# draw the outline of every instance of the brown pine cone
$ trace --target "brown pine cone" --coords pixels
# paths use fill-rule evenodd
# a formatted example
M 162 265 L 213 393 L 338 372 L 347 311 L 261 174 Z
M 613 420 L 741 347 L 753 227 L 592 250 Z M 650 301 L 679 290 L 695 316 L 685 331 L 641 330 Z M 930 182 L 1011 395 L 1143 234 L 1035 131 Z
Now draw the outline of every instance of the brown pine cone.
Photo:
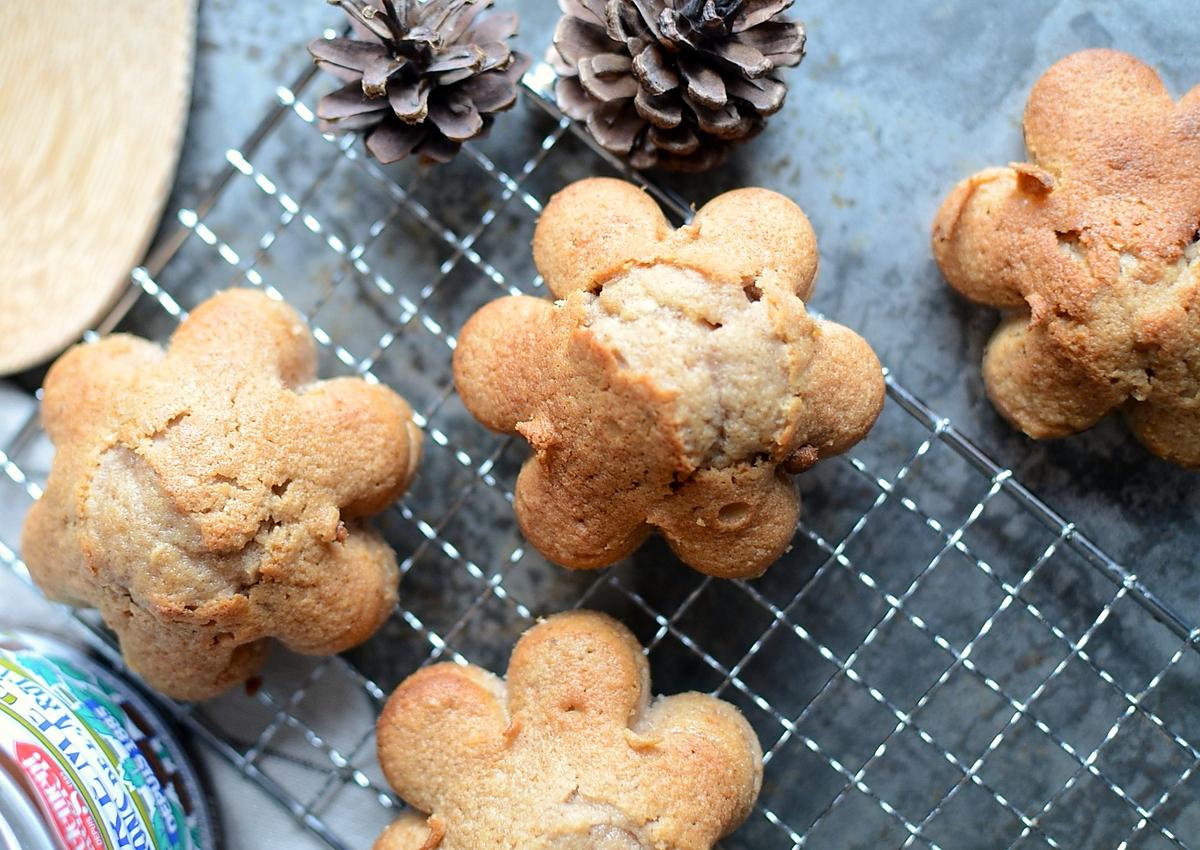
M 444 162 L 455 156 L 462 142 L 486 133 L 496 113 L 514 105 L 519 82 L 530 58 L 509 48 L 508 41 L 516 32 L 518 19 L 515 13 L 493 13 L 481 16 L 493 0 L 335 0 L 328 1 L 345 9 L 364 39 L 315 39 L 307 48 L 319 66 L 350 82 L 346 86 L 321 98 L 316 109 L 320 129 L 327 132 L 363 132 L 368 151 L 384 164 L 415 154 L 426 161 Z
M 797 65 L 804 56 L 805 32 L 802 24 L 779 17 L 793 0 L 558 0 L 563 11 L 548 58 L 559 75 L 555 97 L 568 116 L 584 122 L 602 147 L 626 157 L 635 168 L 659 167 L 681 171 L 704 171 L 722 162 L 734 145 L 753 137 L 764 127 L 765 118 L 782 108 L 787 86 L 772 74 L 777 68 Z

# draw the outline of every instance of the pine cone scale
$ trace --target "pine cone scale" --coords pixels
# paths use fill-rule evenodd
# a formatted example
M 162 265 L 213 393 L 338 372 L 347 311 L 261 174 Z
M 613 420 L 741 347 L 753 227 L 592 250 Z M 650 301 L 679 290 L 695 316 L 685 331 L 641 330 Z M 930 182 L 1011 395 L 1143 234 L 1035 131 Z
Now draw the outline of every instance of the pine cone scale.
M 370 98 L 379 98 L 386 94 L 389 79 L 408 64 L 407 60 L 390 57 L 385 54 L 371 61 L 363 70 L 361 87 L 364 95 Z
M 316 41 L 310 47 L 310 51 L 318 65 L 329 70 L 351 71 L 361 73 L 372 60 L 387 55 L 382 46 L 343 38 Z
M 728 104 L 718 109 L 711 109 L 697 102 L 692 101 L 685 96 L 685 101 L 692 107 L 701 130 L 719 139 L 737 139 L 749 132 L 752 124 L 750 116 L 742 115 L 734 105 Z
M 600 101 L 628 100 L 636 95 L 639 85 L 632 76 L 624 75 L 605 74 L 595 68 L 594 59 L 584 58 L 578 65 L 579 80 L 585 91 L 590 95 Z
M 763 77 L 755 80 L 732 80 L 727 83 L 727 90 L 732 96 L 747 101 L 758 111 L 760 115 L 767 116 L 775 113 L 782 107 L 786 93 L 786 87 L 780 82 L 769 77 Z
M 629 155 L 636 168 L 654 165 L 683 170 L 702 170 L 723 160 L 733 145 L 758 133 L 767 117 L 782 108 L 787 87 L 773 75 L 780 68 L 797 64 L 804 54 L 804 26 L 779 17 L 792 0 L 558 0 L 563 14 L 556 28 L 551 60 L 559 75 L 555 93 L 565 114 L 585 122 L 600 144 L 614 153 Z
M 460 143 L 449 140 L 442 134 L 430 129 L 421 143 L 416 152 L 421 156 L 429 161 L 442 163 L 450 161 L 457 153 L 460 147 Z
M 555 94 L 558 105 L 564 114 L 577 121 L 586 121 L 595 108 L 595 103 L 584 90 L 576 77 L 561 79 L 556 86 Z
M 660 29 L 660 19 L 666 8 L 665 0 L 632 0 L 632 4 L 640 14 L 638 23 L 642 29 L 646 30 L 657 40 L 662 40 L 663 35 Z M 616 4 L 610 0 L 608 4 L 611 9 Z
M 756 79 L 770 72 L 774 67 L 772 61 L 755 47 L 747 43 L 739 42 L 728 42 L 717 46 L 716 53 L 720 58 L 737 67 L 746 79 Z
M 611 53 L 603 53 L 591 58 L 590 61 L 595 74 L 602 75 L 625 74 L 632 69 L 632 59 L 626 55 Z
M 793 28 L 772 23 L 767 23 L 747 32 L 743 37 L 743 42 L 771 59 L 776 64 L 774 57 L 795 57 L 791 64 L 797 63 L 804 50 L 805 39 L 803 33 L 797 33 Z
M 481 10 L 479 6 L 471 5 L 466 7 L 446 23 L 434 28 L 441 33 L 443 39 L 449 42 L 456 42 L 463 38 L 471 28 L 475 18 Z
M 514 55 L 506 43 L 500 42 L 491 42 L 480 45 L 485 55 L 481 71 L 487 71 L 506 68 L 510 62 L 514 61 Z
M 379 124 L 379 115 L 371 113 L 362 113 L 362 114 L 332 121 L 318 118 L 317 125 L 319 130 L 323 133 L 339 133 L 371 129 Z
M 689 128 L 683 127 L 674 130 L 652 127 L 649 132 L 650 139 L 655 146 L 677 156 L 686 156 L 696 152 L 701 142 Z
M 384 7 L 388 13 L 390 20 L 395 23 L 399 30 L 393 29 L 392 32 L 393 37 L 398 37 L 399 33 L 409 27 L 409 12 L 410 4 L 409 0 L 384 0 Z
M 726 86 L 721 75 L 708 66 L 689 60 L 681 59 L 679 65 L 687 82 L 686 93 L 692 100 L 712 109 L 719 109 L 725 106 L 727 102 Z
M 427 78 L 413 80 L 404 86 L 399 85 L 393 86 L 388 94 L 389 105 L 398 119 L 407 124 L 418 124 L 424 121 L 428 114 L 428 100 L 433 87 L 432 81 Z
M 734 17 L 730 27 L 732 33 L 739 34 L 769 22 L 792 5 L 792 0 L 746 0 Z
M 518 16 L 510 11 L 505 13 L 493 13 L 476 22 L 465 36 L 474 43 L 481 44 L 496 42 L 504 43 L 516 34 L 518 26 Z
M 334 0 L 350 17 L 378 39 L 385 41 L 395 36 L 395 32 L 388 17 L 380 18 L 377 15 L 378 10 L 362 0 Z
M 630 152 L 640 129 L 640 117 L 625 103 L 608 103 L 589 113 L 587 120 L 588 127 L 606 149 L 619 153 L 626 154 Z
M 604 27 L 606 23 L 605 14 L 605 0 L 561 0 L 561 6 L 572 19 L 576 19 Z
M 460 142 L 472 138 L 482 130 L 483 119 L 466 92 L 456 91 L 442 96 L 432 103 L 429 110 L 429 118 L 446 137 L 452 141 Z
M 424 139 L 427 133 L 426 128 L 420 124 L 404 124 L 396 122 L 380 125 L 366 137 L 366 145 L 369 152 L 381 162 L 392 162 L 407 156 L 412 153 Z
M 464 87 L 471 98 L 481 112 L 495 112 L 509 108 L 516 100 L 516 89 L 507 79 L 494 79 L 489 75 L 472 77 L 464 83 Z
M 565 62 L 569 63 L 572 69 L 579 60 L 611 50 L 614 46 L 602 28 L 576 17 L 563 17 L 557 25 L 553 41 L 557 47 L 557 52 Z
M 416 4 L 420 25 L 427 27 L 430 31 L 446 33 L 447 38 L 455 27 L 458 18 L 466 11 L 472 10 L 467 4 L 466 0 L 445 0 L 445 2 L 433 4 L 429 3 L 423 4 L 419 2 Z
M 439 51 L 425 69 L 426 73 L 434 74 L 465 69 L 476 71 L 482 68 L 485 57 L 483 50 L 476 44 Z
M 652 43 L 635 54 L 632 64 L 632 69 L 635 77 L 644 91 L 653 96 L 661 95 L 680 86 L 680 75 L 665 62 L 661 48 Z
M 646 95 L 645 91 L 641 89 L 635 97 L 634 105 L 639 115 L 653 126 L 664 129 L 671 129 L 679 126 L 682 122 L 682 108 L 678 100 L 664 97 L 655 97 Z
M 386 102 L 369 98 L 363 94 L 361 83 L 351 83 L 322 98 L 318 104 L 317 117 L 325 120 L 334 121 L 363 114 L 384 111 L 387 107 Z

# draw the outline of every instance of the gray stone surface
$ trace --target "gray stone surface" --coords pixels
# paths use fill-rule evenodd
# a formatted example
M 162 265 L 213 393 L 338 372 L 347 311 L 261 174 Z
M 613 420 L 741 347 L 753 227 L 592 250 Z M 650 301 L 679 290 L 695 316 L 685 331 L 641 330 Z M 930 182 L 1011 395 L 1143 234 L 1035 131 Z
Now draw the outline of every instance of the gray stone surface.
M 879 488 L 845 462 L 824 463 L 799 479 L 806 500 L 804 530 L 786 559 L 750 586 L 701 581 L 655 542 L 602 577 L 568 573 L 523 552 L 504 496 L 526 451 L 482 432 L 448 391 L 448 351 L 443 338 L 403 316 L 406 297 L 448 333 L 498 290 L 478 269 L 461 260 L 435 285 L 449 251 L 409 209 L 392 217 L 391 180 L 462 237 L 474 232 L 498 185 L 466 160 L 434 172 L 405 164 L 382 170 L 345 157 L 289 112 L 250 159 L 331 233 L 362 246 L 373 275 L 357 275 L 298 221 L 281 227 L 277 202 L 238 176 L 205 222 L 243 258 L 236 270 L 192 235 L 158 281 L 186 307 L 253 271 L 305 311 L 348 355 L 403 392 L 449 442 L 449 450 L 432 442 L 413 492 L 381 523 L 406 564 L 401 603 L 454 652 L 499 669 L 527 619 L 583 600 L 618 615 L 655 648 L 650 657 L 659 689 L 717 690 L 741 706 L 773 752 L 762 803 L 823 848 L 900 847 L 908 831 L 877 803 L 881 796 L 913 825 L 937 807 L 921 834 L 943 848 L 1007 848 L 1022 831 L 1010 805 L 1033 817 L 1050 800 L 1041 822 L 1061 847 L 1114 847 L 1135 828 L 1139 815 L 1105 785 L 1108 780 L 1150 808 L 1192 759 L 1142 711 L 1124 721 L 1096 760 L 1104 780 L 1079 766 L 1123 715 L 1129 700 L 1166 666 L 1162 682 L 1141 704 L 1175 734 L 1197 744 L 1200 655 L 1172 659 L 1179 644 L 1075 555 L 1059 548 L 1027 581 L 1020 602 L 999 610 L 1005 596 L 973 560 L 983 558 L 1001 580 L 1015 585 L 1055 539 L 1002 492 L 961 537 L 972 557 L 945 547 L 944 531 L 960 527 L 988 491 L 988 481 L 937 442 L 878 507 Z M 814 306 L 867 336 L 897 379 L 960 428 L 1193 622 L 1200 622 L 1199 480 L 1141 451 L 1116 420 L 1072 439 L 1038 445 L 1011 431 L 983 398 L 978 363 L 997 316 L 955 297 L 941 280 L 928 251 L 928 227 L 941 198 L 957 180 L 983 167 L 1023 158 L 1019 120 L 1029 86 L 1052 61 L 1079 47 L 1112 45 L 1157 64 L 1176 95 L 1200 80 L 1200 22 L 1191 3 L 1019 2 L 807 3 L 795 10 L 809 24 L 809 57 L 788 78 L 793 88 L 785 110 L 724 169 L 701 178 L 656 177 L 696 204 L 737 185 L 767 185 L 801 202 L 818 232 L 823 260 Z M 323 2 L 202 2 L 195 93 L 178 186 L 168 210 L 192 205 L 206 181 L 277 102 L 275 90 L 305 68 L 304 42 L 340 16 Z M 515 288 L 535 292 L 527 245 L 535 216 L 514 199 L 476 236 L 475 249 Z M 395 618 L 354 660 L 386 689 L 428 657 L 432 643 L 410 620 Z M 873 476 L 892 481 L 928 432 L 890 402 L 877 429 L 855 453 Z M 553 123 L 524 104 L 501 119 L 480 149 L 512 174 Z M 541 201 L 570 179 L 606 171 L 585 146 L 569 138 L 557 144 L 524 187 Z M 1169 846 L 1157 823 L 1188 842 L 1200 835 L 1195 778 L 1179 787 L 1132 846 Z M 342 831 L 383 822 L 373 794 L 348 785 L 318 810 Z M 540 56 L 558 16 L 549 0 L 511 0 L 525 18 L 520 44 Z M 789 848 L 788 836 L 759 814 L 726 847 Z M 161 338 L 174 322 L 144 297 L 125 326 Z M 495 451 L 494 486 L 484 486 L 453 454 L 460 447 L 477 462 Z M 316 726 L 333 740 L 356 741 L 362 729 L 337 728 L 336 711 Z M 35 478 L 44 474 L 49 454 L 43 444 L 18 458 Z M 988 751 L 974 784 L 943 757 L 944 748 L 966 766 Z M 235 695 L 210 711 L 246 720 L 245 698 Z M 930 631 L 971 658 L 976 675 L 931 641 Z M 1055 730 L 1049 737 L 1012 707 L 1036 694 L 1031 715 Z M 321 354 L 326 374 L 350 371 L 329 346 Z M 854 790 L 825 756 L 857 774 L 871 793 Z M 1088 660 L 1068 659 L 1068 643 L 1088 634 Z M 915 726 L 892 735 L 897 716 L 918 703 Z M 277 666 L 264 687 L 287 696 L 289 679 Z M 0 521 L 0 539 L 13 543 L 18 510 Z M 854 659 L 855 681 L 838 673 L 829 656 Z M 296 764 L 315 757 L 295 727 Z M 301 96 L 311 106 L 328 81 L 319 80 Z M 937 527 L 898 503 L 909 496 Z M 276 234 L 269 253 L 255 253 L 263 233 Z M 375 779 L 368 745 L 356 762 Z M 1068 795 L 1054 796 L 1072 774 L 1080 774 Z M 833 562 L 815 538 L 840 547 Z M 414 517 L 437 526 L 433 541 Z M 376 273 L 398 292 L 383 295 Z M 1036 834 L 1016 847 L 1043 847 Z

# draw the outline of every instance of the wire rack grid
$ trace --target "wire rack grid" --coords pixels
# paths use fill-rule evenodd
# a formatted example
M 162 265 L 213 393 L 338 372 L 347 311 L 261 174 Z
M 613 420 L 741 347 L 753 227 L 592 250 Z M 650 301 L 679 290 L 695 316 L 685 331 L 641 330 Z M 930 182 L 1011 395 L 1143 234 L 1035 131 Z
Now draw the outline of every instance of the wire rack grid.
M 1200 848 L 1200 718 L 1193 695 L 1200 684 L 1199 632 L 955 428 L 888 375 L 888 405 L 873 433 L 851 456 L 821 464 L 800 479 L 807 504 L 790 553 L 761 580 L 722 582 L 680 567 L 658 541 L 603 573 L 572 573 L 553 566 L 524 544 L 511 517 L 512 486 L 525 449 L 475 424 L 457 399 L 448 370 L 455 329 L 486 300 L 508 293 L 545 294 L 528 255 L 529 236 L 548 195 L 575 179 L 603 172 L 639 181 L 681 222 L 690 208 L 595 147 L 552 103 L 550 69 L 538 65 L 525 79 L 527 103 L 503 135 L 467 145 L 455 163 L 437 170 L 375 164 L 353 140 L 323 136 L 315 129 L 312 104 L 327 87 L 309 70 L 278 91 L 278 104 L 228 162 L 201 203 L 177 213 L 179 226 L 132 275 L 129 290 L 95 333 L 126 329 L 164 340 L 188 310 L 225 285 L 256 286 L 304 311 L 320 349 L 323 375 L 352 374 L 394 386 L 411 401 L 428 447 L 416 485 L 379 523 L 402 558 L 401 605 L 379 635 L 345 658 L 310 660 L 276 652 L 258 689 L 197 705 L 165 703 L 165 708 L 333 848 L 349 848 L 401 807 L 375 765 L 373 721 L 391 686 L 420 665 L 447 658 L 502 670 L 513 642 L 537 617 L 579 604 L 608 611 L 630 626 L 647 647 L 657 691 L 707 690 L 740 706 L 764 743 L 764 792 L 747 824 L 723 843 L 724 848 Z M 52 453 L 34 412 L 0 453 L 0 488 L 26 506 L 40 495 Z M 0 528 L 0 559 L 23 575 L 16 534 L 20 511 Z M 83 615 L 114 664 L 121 660 L 96 619 Z

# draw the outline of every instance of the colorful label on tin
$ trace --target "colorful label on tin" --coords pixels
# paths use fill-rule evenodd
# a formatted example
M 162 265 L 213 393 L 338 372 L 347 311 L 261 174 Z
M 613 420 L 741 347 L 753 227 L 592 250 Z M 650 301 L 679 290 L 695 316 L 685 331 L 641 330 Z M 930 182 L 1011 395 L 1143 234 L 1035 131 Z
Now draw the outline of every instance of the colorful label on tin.
M 178 771 L 170 753 L 156 741 L 152 730 L 140 728 L 122 694 L 100 678 L 64 660 L 21 649 L 0 648 L 0 747 L 33 799 L 41 805 L 46 822 L 67 850 L 192 850 L 201 846 L 195 823 L 190 823 L 170 778 Z
M 98 826 L 89 810 L 85 799 L 49 752 L 37 746 L 18 741 L 13 745 L 17 764 L 33 784 L 42 807 L 50 816 L 54 832 L 62 839 L 69 850 L 103 850 L 105 845 Z

